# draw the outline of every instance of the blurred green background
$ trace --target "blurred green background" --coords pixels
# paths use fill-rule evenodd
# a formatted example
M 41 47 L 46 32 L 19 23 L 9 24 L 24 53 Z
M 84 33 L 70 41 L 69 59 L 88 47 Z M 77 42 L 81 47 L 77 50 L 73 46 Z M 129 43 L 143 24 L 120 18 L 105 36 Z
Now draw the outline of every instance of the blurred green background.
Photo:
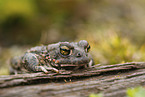
M 47 44 L 56 42 L 61 41 L 78 41 L 82 39 L 86 40 L 90 43 L 91 47 L 91 52 L 94 58 L 96 64 L 112 64 L 125 62 L 140 61 L 144 61 L 145 59 L 145 1 L 143 0 L 82 0 L 0 0 L 0 75 L 5 74 L 9 74 L 9 61 L 12 56 L 21 55 L 19 54 L 24 53 L 27 48 L 38 45 L 43 44 L 47 45 Z

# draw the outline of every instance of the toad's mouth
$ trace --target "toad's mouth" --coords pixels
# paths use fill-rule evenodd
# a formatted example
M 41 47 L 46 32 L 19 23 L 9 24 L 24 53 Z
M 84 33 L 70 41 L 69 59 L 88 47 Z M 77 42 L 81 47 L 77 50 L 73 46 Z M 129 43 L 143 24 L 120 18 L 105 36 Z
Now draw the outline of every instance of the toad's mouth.
M 66 60 L 65 61 L 63 60 L 63 61 L 60 61 L 58 63 L 53 63 L 52 66 L 56 68 L 64 68 L 64 69 L 74 69 L 74 68 L 81 68 L 84 67 L 85 69 L 86 67 L 90 67 L 90 65 L 92 65 L 92 60 L 90 60 L 88 59 L 86 60 L 86 59 L 80 61 L 72 61 L 72 62 L 69 62 L 68 60 Z M 66 61 L 67 61 L 67 62 Z M 66 62 L 66 63 L 65 63 Z
M 54 67 L 59 69 L 63 68 L 61 69 L 71 70 L 75 69 L 84 68 L 88 65 L 86 64 L 55 64 Z
M 58 60 L 54 59 L 56 60 L 54 61 L 50 64 L 54 67 L 60 69 L 58 68 L 70 69 L 82 67 L 85 67 L 89 64 L 91 60 L 87 57 L 84 57 L 82 58 L 68 59 L 56 59 Z
M 60 65 L 62 67 L 70 67 L 83 66 L 87 64 L 55 64 L 56 68 L 57 67 Z

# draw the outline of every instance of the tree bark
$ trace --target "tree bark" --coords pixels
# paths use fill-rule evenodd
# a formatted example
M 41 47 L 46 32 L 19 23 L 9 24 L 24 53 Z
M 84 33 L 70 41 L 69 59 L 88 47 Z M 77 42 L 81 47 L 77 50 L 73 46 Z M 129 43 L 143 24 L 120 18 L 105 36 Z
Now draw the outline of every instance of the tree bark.
M 106 66 L 100 65 L 96 65 L 92 68 L 86 69 L 67 71 L 62 71 L 58 74 L 50 71 L 50 74 L 38 73 L 21 74 L 15 75 L 10 75 L 0 76 L 0 97 L 5 97 L 9 96 L 13 97 L 28 97 L 33 96 L 37 97 L 41 96 L 46 97 L 44 96 L 55 97 L 65 97 L 69 96 L 76 97 L 88 97 L 89 94 L 94 93 L 103 93 L 104 97 L 122 97 L 126 95 L 126 88 L 138 86 L 144 86 L 145 84 L 145 63 L 143 62 L 130 62 L 132 63 L 128 63 L 109 65 L 104 65 Z

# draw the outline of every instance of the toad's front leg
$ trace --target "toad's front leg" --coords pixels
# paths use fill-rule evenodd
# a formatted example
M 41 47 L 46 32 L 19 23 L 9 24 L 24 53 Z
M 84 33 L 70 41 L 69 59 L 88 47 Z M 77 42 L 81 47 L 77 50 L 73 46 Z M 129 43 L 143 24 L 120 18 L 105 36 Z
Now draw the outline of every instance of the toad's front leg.
M 22 59 L 23 64 L 24 68 L 28 70 L 28 71 L 35 72 L 41 72 L 48 73 L 48 70 L 50 70 L 58 73 L 58 70 L 56 68 L 45 66 L 41 66 L 41 65 L 37 57 L 34 53 L 26 53 Z

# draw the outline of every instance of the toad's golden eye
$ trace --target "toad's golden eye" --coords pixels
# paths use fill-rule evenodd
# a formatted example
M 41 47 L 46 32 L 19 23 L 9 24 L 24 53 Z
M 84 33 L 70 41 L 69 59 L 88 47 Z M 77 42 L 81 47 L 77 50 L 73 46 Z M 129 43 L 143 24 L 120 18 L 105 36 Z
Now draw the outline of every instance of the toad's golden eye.
M 70 49 L 66 46 L 61 46 L 60 49 L 60 53 L 63 55 L 69 55 L 70 53 Z
M 90 50 L 90 45 L 88 45 L 86 49 L 86 52 L 89 52 Z

